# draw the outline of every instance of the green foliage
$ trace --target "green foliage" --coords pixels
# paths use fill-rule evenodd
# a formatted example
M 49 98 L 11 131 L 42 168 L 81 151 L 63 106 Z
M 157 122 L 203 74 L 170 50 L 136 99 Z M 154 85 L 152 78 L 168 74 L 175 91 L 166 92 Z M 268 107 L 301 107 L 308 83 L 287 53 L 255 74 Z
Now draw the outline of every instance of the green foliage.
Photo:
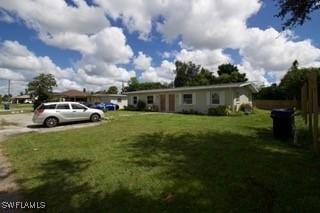
M 124 109 L 127 111 L 137 111 L 137 107 L 136 107 L 132 105 L 127 105 L 129 106 L 125 106 Z
M 174 82 L 175 87 L 195 86 L 208 85 L 216 84 L 221 83 L 228 83 L 243 82 L 247 81 L 246 74 L 240 73 L 238 69 L 235 65 L 229 64 L 223 64 L 219 66 L 218 73 L 218 77 L 214 76 L 212 72 L 202 67 L 191 62 L 186 63 L 178 61 L 175 62 L 176 67 L 175 71 L 176 75 Z
M 292 27 L 293 27 L 297 25 L 303 25 L 306 21 L 310 19 L 310 13 L 320 8 L 319 5 L 320 1 L 318 0 L 273 0 L 277 2 L 277 6 L 279 7 L 279 11 L 277 15 L 276 16 L 280 19 L 285 20 L 283 24 L 283 28 Z
M 144 111 L 146 108 L 146 103 L 143 101 L 139 100 L 137 104 L 137 110 L 142 111 Z
M 301 97 L 301 88 L 306 81 L 308 72 L 313 71 L 319 72 L 318 73 L 318 86 L 320 86 L 320 69 L 318 68 L 303 68 L 299 69 L 298 66 L 298 62 L 294 61 L 291 67 L 282 79 L 279 85 L 279 87 L 285 91 L 287 97 L 291 99 L 298 99 L 298 101 Z
M 3 99 L 2 100 L 2 95 L 0 93 L 0 105 L 2 103 Z
M 248 80 L 245 73 L 240 73 L 237 66 L 227 63 L 228 64 L 223 64 L 218 67 L 218 71 L 217 71 L 219 76 L 216 81 L 216 82 L 221 83 L 232 83 L 241 82 L 245 82 Z
M 142 90 L 160 89 L 167 88 L 170 86 L 168 85 L 162 84 L 159 82 L 147 82 L 141 83 L 136 79 L 138 78 L 132 77 L 128 83 L 128 87 L 123 88 L 122 92 L 128 92 Z
M 284 88 L 280 87 L 275 84 L 270 85 L 272 86 L 261 88 L 259 92 L 255 94 L 252 95 L 254 95 L 254 99 L 261 100 L 283 100 L 288 99 L 288 97 Z
M 10 102 L 12 97 L 11 93 L 10 95 L 6 94 L 2 97 L 2 101 L 5 102 Z
M 213 107 L 208 109 L 208 115 L 219 116 L 226 116 L 230 114 L 231 112 L 230 113 L 230 108 L 227 106 L 219 106 L 217 107 Z
M 109 87 L 106 93 L 109 94 L 118 94 L 118 88 L 116 86 L 112 86 L 110 87 Z
M 42 102 L 48 100 L 51 96 L 53 87 L 56 87 L 57 85 L 56 81 L 53 75 L 51 74 L 44 74 L 42 73 L 33 79 L 33 81 L 29 82 L 28 87 L 28 91 L 32 91 L 33 95 L 36 97 L 38 97 L 37 101 Z

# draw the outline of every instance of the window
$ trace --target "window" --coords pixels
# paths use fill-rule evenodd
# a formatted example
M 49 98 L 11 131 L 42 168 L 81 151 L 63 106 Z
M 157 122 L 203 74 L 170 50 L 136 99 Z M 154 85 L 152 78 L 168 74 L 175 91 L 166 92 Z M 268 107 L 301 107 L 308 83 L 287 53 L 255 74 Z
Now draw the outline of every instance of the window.
M 133 104 L 136 105 L 138 101 L 138 97 L 136 96 L 134 96 L 133 99 Z
M 211 104 L 220 104 L 220 98 L 219 94 L 215 93 L 212 93 L 211 96 Z
M 183 94 L 183 104 L 187 104 L 191 105 L 193 102 L 193 98 L 192 94 Z
M 70 109 L 70 108 L 69 104 L 58 104 L 57 109 Z
M 152 96 L 147 96 L 147 104 L 153 104 L 154 102 L 154 97 Z
M 83 110 L 87 108 L 79 104 L 71 104 L 72 108 L 72 109 L 76 109 Z
M 52 104 L 48 105 L 43 105 L 43 109 L 55 109 L 56 108 L 56 104 Z

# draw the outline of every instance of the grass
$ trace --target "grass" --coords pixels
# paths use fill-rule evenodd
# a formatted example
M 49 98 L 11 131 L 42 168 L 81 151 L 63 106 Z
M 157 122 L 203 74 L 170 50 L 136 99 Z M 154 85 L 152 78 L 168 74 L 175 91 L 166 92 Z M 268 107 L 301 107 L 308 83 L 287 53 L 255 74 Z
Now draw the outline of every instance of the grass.
M 22 188 L 22 193 L 27 201 L 47 201 L 47 212 L 201 212 L 320 212 L 320 161 L 309 150 L 296 148 L 287 143 L 272 139 L 271 120 L 267 112 L 259 111 L 250 116 L 216 117 L 170 114 L 147 114 L 135 112 L 108 112 L 109 121 L 97 127 L 44 134 L 31 133 L 12 138 L 6 143 L 2 144 L 14 168 L 16 177 Z
M 6 114 L 19 113 L 29 113 L 33 111 L 33 105 L 31 104 L 10 104 L 10 111 L 5 111 L 2 103 L 0 103 L 0 115 Z

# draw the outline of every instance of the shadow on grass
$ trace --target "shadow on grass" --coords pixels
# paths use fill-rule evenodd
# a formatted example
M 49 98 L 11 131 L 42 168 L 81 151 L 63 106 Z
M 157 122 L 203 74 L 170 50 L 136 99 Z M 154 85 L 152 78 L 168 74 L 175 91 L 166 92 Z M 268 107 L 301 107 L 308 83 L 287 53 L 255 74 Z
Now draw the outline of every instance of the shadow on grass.
M 191 133 L 174 134 L 159 132 L 139 135 L 128 149 L 134 155 L 129 162 L 153 170 L 159 169 L 164 172 L 156 175 L 173 183 L 164 190 L 170 197 L 171 203 L 166 210 L 185 212 L 183 211 L 254 212 L 268 212 L 288 210 L 309 210 L 315 207 L 319 210 L 320 206 L 316 203 L 320 201 L 320 193 L 315 190 L 320 184 L 316 182 L 306 182 L 302 184 L 298 181 L 307 176 L 320 178 L 319 170 L 309 170 L 304 167 L 309 165 L 305 162 L 312 163 L 312 157 L 308 157 L 298 150 L 284 144 L 277 144 L 277 141 L 270 141 L 271 137 L 267 130 L 259 130 L 258 137 L 241 135 L 228 132 L 208 132 L 195 134 Z M 311 207 L 303 203 L 306 196 L 312 201 L 307 201 L 315 204 Z M 309 174 L 301 174 L 301 170 L 308 170 Z
M 132 138 L 130 143 L 119 144 L 121 151 L 129 153 L 131 157 L 122 160 L 127 167 L 134 167 L 146 173 L 153 172 L 153 182 L 145 183 L 145 187 L 151 191 L 147 194 L 128 188 L 128 180 L 119 178 L 119 186 L 113 190 L 97 191 L 96 184 L 104 184 L 93 179 L 88 182 L 84 182 L 82 177 L 95 161 L 71 159 L 50 160 L 43 162 L 38 169 L 39 173 L 29 179 L 21 180 L 22 184 L 26 182 L 37 182 L 31 189 L 24 188 L 22 194 L 33 201 L 47 201 L 47 212 L 245 212 L 312 211 L 320 209 L 320 194 L 318 190 L 320 186 L 319 164 L 311 164 L 314 160 L 290 147 L 277 146 L 274 142 L 270 147 L 270 140 L 226 132 L 176 133 L 155 132 L 153 133 L 144 133 Z M 159 181 L 164 182 L 161 195 L 154 193 L 152 189 Z M 92 174 L 93 178 L 100 174 Z

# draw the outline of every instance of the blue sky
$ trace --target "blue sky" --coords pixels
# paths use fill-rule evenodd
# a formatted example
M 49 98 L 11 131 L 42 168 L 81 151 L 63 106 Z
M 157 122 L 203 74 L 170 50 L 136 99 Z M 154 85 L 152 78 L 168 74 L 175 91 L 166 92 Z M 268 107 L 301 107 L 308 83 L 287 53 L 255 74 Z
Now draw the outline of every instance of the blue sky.
M 299 59 L 301 66 L 318 66 L 320 59 L 320 46 L 319 29 L 316 24 L 320 21 L 319 13 L 312 14 L 312 20 L 287 32 L 281 32 L 281 20 L 273 16 L 278 12 L 273 1 L 246 0 L 245 5 L 237 5 L 239 1 L 230 0 L 229 4 L 220 0 L 182 1 L 139 0 L 134 4 L 128 0 L 119 1 L 115 0 L 95 0 L 88 2 L 83 0 L 73 1 L 32 1 L 5 0 L 0 3 L 0 51 L 0 78 L 12 79 L 14 84 L 13 93 L 22 91 L 26 83 L 36 75 L 42 72 L 54 74 L 58 80 L 59 90 L 70 89 L 80 89 L 85 87 L 89 90 L 105 89 L 110 86 L 115 85 L 120 86 L 122 81 L 127 81 L 135 75 L 140 81 L 150 81 L 171 82 L 174 77 L 174 60 L 192 61 L 210 69 L 215 72 L 218 65 L 222 63 L 231 62 L 238 66 L 241 72 L 245 72 L 251 81 L 257 81 L 267 84 L 279 81 L 294 59 Z M 0 93 L 5 93 L 6 83 L 3 79 L 0 83 Z

